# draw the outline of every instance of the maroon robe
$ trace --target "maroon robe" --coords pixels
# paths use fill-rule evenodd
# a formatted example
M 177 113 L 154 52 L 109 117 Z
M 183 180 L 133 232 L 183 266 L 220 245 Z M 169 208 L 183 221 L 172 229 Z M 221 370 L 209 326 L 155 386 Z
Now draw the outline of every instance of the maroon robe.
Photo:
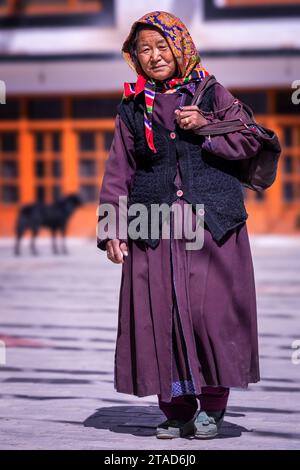
M 186 239 L 162 239 L 155 250 L 141 242 L 128 240 L 129 254 L 122 266 L 119 306 L 118 330 L 115 355 L 115 389 L 119 392 L 141 396 L 160 395 L 162 401 L 170 401 L 172 397 L 189 394 L 200 395 L 202 386 L 247 387 L 248 383 L 260 381 L 259 372 L 256 295 L 253 265 L 246 222 L 230 232 L 221 246 L 214 241 L 206 225 L 204 231 L 204 246 L 199 250 L 186 250 Z M 113 203 L 117 208 L 119 195 L 128 195 L 131 179 L 135 171 L 134 137 L 117 114 L 114 138 L 106 165 L 100 196 L 100 203 Z M 260 145 L 253 134 L 248 130 L 240 132 L 233 142 L 230 134 L 212 137 L 210 142 L 206 137 L 202 147 L 227 159 L 249 158 L 257 153 Z M 152 118 L 170 130 L 175 130 L 175 110 L 181 100 L 181 92 L 172 93 L 156 93 Z M 217 84 L 216 105 L 218 109 L 228 106 L 232 95 L 225 89 Z M 187 204 L 183 195 L 175 202 L 182 205 Z M 180 173 L 178 168 L 175 183 L 180 188 Z M 227 119 L 234 119 L 234 110 L 225 115 Z M 195 215 L 192 222 L 195 228 Z

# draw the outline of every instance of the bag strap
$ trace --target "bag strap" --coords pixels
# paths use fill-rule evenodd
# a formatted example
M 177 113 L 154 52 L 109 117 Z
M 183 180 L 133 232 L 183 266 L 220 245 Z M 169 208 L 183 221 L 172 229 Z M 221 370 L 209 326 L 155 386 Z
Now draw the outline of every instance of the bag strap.
M 199 108 L 199 113 L 203 115 L 204 117 L 209 115 L 213 117 L 213 115 L 226 110 L 230 108 L 236 104 L 240 104 L 241 107 L 245 107 L 250 119 L 255 122 L 253 118 L 253 113 L 251 109 L 246 105 L 235 98 L 232 103 L 225 107 L 216 111 L 209 111 L 209 112 L 201 110 L 200 105 L 202 101 L 204 96 L 209 88 L 218 82 L 213 74 L 204 78 L 199 84 L 195 92 L 192 100 L 191 105 L 197 105 Z M 249 129 L 249 126 L 240 118 L 236 119 L 226 120 L 215 122 L 210 123 L 197 129 L 193 129 L 194 132 L 199 135 L 220 135 L 228 133 L 245 129 Z
M 202 79 L 197 88 L 194 94 L 193 98 L 191 102 L 191 105 L 199 105 L 202 100 L 204 95 L 209 88 L 214 85 L 217 81 L 214 75 L 210 75 Z
M 245 129 L 249 129 L 249 126 L 241 119 L 236 119 L 220 121 L 217 123 L 210 123 L 199 128 L 193 129 L 194 132 L 199 135 L 219 135 L 226 134 L 231 132 L 238 131 Z
M 267 128 L 257 123 L 252 108 L 243 102 L 235 98 L 227 107 L 215 111 L 207 112 L 203 111 L 199 106 L 208 88 L 216 83 L 217 81 L 213 75 L 212 76 L 206 77 L 199 85 L 193 97 L 192 104 L 198 105 L 199 112 L 205 117 L 209 115 L 213 118 L 215 114 L 230 108 L 234 105 L 238 104 L 248 117 L 247 122 L 244 122 L 243 118 L 229 119 L 215 122 L 211 122 L 197 129 L 193 129 L 193 132 L 199 135 L 208 136 L 210 141 L 210 135 L 221 135 L 233 132 L 247 129 L 256 134 L 259 139 L 265 148 L 272 152 L 278 158 L 281 152 L 281 147 L 278 138 L 273 130 Z

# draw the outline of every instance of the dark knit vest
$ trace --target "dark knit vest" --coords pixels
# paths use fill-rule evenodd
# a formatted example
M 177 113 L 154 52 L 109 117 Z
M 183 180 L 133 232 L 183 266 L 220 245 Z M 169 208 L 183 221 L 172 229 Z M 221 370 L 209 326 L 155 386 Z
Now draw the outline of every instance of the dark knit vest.
M 228 232 L 245 222 L 248 217 L 244 204 L 244 199 L 241 184 L 236 176 L 234 164 L 229 160 L 225 160 L 202 150 L 204 137 L 182 129 L 176 124 L 175 130 L 167 129 L 153 120 L 153 126 L 154 142 L 157 153 L 155 153 L 148 147 L 145 136 L 143 117 L 144 98 L 141 93 L 134 99 L 122 100 L 118 108 L 120 116 L 134 136 L 135 140 L 135 147 L 136 169 L 130 188 L 130 192 L 128 196 L 128 207 L 137 202 L 146 205 L 149 215 L 151 204 L 161 204 L 166 203 L 169 207 L 178 197 L 176 193 L 178 189 L 174 182 L 177 169 L 177 157 L 179 163 L 182 183 L 180 188 L 183 192 L 182 198 L 192 204 L 194 211 L 196 204 L 204 204 L 205 213 L 204 218 L 205 223 L 215 241 L 222 244 L 222 240 Z M 212 105 L 214 85 L 207 90 L 200 108 L 205 111 L 212 111 Z M 150 239 L 150 216 L 148 216 L 149 228 L 148 237 L 139 238 L 154 249 L 158 244 L 160 239 Z M 188 95 L 184 105 L 190 104 L 192 97 Z M 161 219 L 159 233 L 161 239 Z M 133 217 L 128 218 L 129 223 Z

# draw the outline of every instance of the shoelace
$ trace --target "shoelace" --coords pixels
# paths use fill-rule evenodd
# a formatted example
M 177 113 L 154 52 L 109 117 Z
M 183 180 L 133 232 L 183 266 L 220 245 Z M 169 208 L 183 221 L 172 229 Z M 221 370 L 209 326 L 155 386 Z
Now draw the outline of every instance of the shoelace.
M 214 418 L 209 416 L 203 411 L 201 412 L 200 412 L 196 418 L 195 422 L 198 422 L 202 424 L 203 425 L 207 426 L 211 424 L 216 424 Z

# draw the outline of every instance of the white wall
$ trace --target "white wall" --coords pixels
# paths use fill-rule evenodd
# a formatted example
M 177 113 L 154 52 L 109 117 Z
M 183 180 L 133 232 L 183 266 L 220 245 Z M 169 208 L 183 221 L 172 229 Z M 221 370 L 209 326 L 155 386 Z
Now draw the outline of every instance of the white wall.
M 171 12 L 180 17 L 187 26 L 200 52 L 217 50 L 256 49 L 275 49 L 288 47 L 300 48 L 300 20 L 283 18 L 276 19 L 244 20 L 233 21 L 223 20 L 204 22 L 202 15 L 202 0 L 116 0 L 116 12 L 117 26 L 113 28 L 88 27 L 48 28 L 33 28 L 13 30 L 2 30 L 0 40 L 0 53 L 9 55 L 18 54 L 30 56 L 37 54 L 87 53 L 108 51 L 119 54 L 120 59 L 112 62 L 101 61 L 89 62 L 66 62 L 14 63 L 4 62 L 0 63 L 0 79 L 6 81 L 8 93 L 24 93 L 29 91 L 37 93 L 74 91 L 85 91 L 120 90 L 125 80 L 135 81 L 135 75 L 121 58 L 120 50 L 133 22 L 146 13 L 158 9 Z M 228 58 L 222 57 L 202 59 L 203 65 L 226 86 L 289 86 L 296 79 L 300 79 L 300 57 L 286 57 L 242 57 Z
M 25 53 L 23 54 L 78 52 L 120 51 L 123 42 L 129 31 L 131 24 L 145 13 L 158 9 L 168 11 L 180 17 L 189 29 L 199 51 L 212 50 L 223 50 L 251 48 L 274 48 L 295 47 L 300 48 L 300 19 L 279 18 L 277 19 L 223 20 L 204 22 L 202 15 L 202 0 L 116 0 L 116 8 L 117 28 L 88 27 L 32 28 L 13 30 L 2 30 L 0 42 L 0 52 L 4 53 Z

